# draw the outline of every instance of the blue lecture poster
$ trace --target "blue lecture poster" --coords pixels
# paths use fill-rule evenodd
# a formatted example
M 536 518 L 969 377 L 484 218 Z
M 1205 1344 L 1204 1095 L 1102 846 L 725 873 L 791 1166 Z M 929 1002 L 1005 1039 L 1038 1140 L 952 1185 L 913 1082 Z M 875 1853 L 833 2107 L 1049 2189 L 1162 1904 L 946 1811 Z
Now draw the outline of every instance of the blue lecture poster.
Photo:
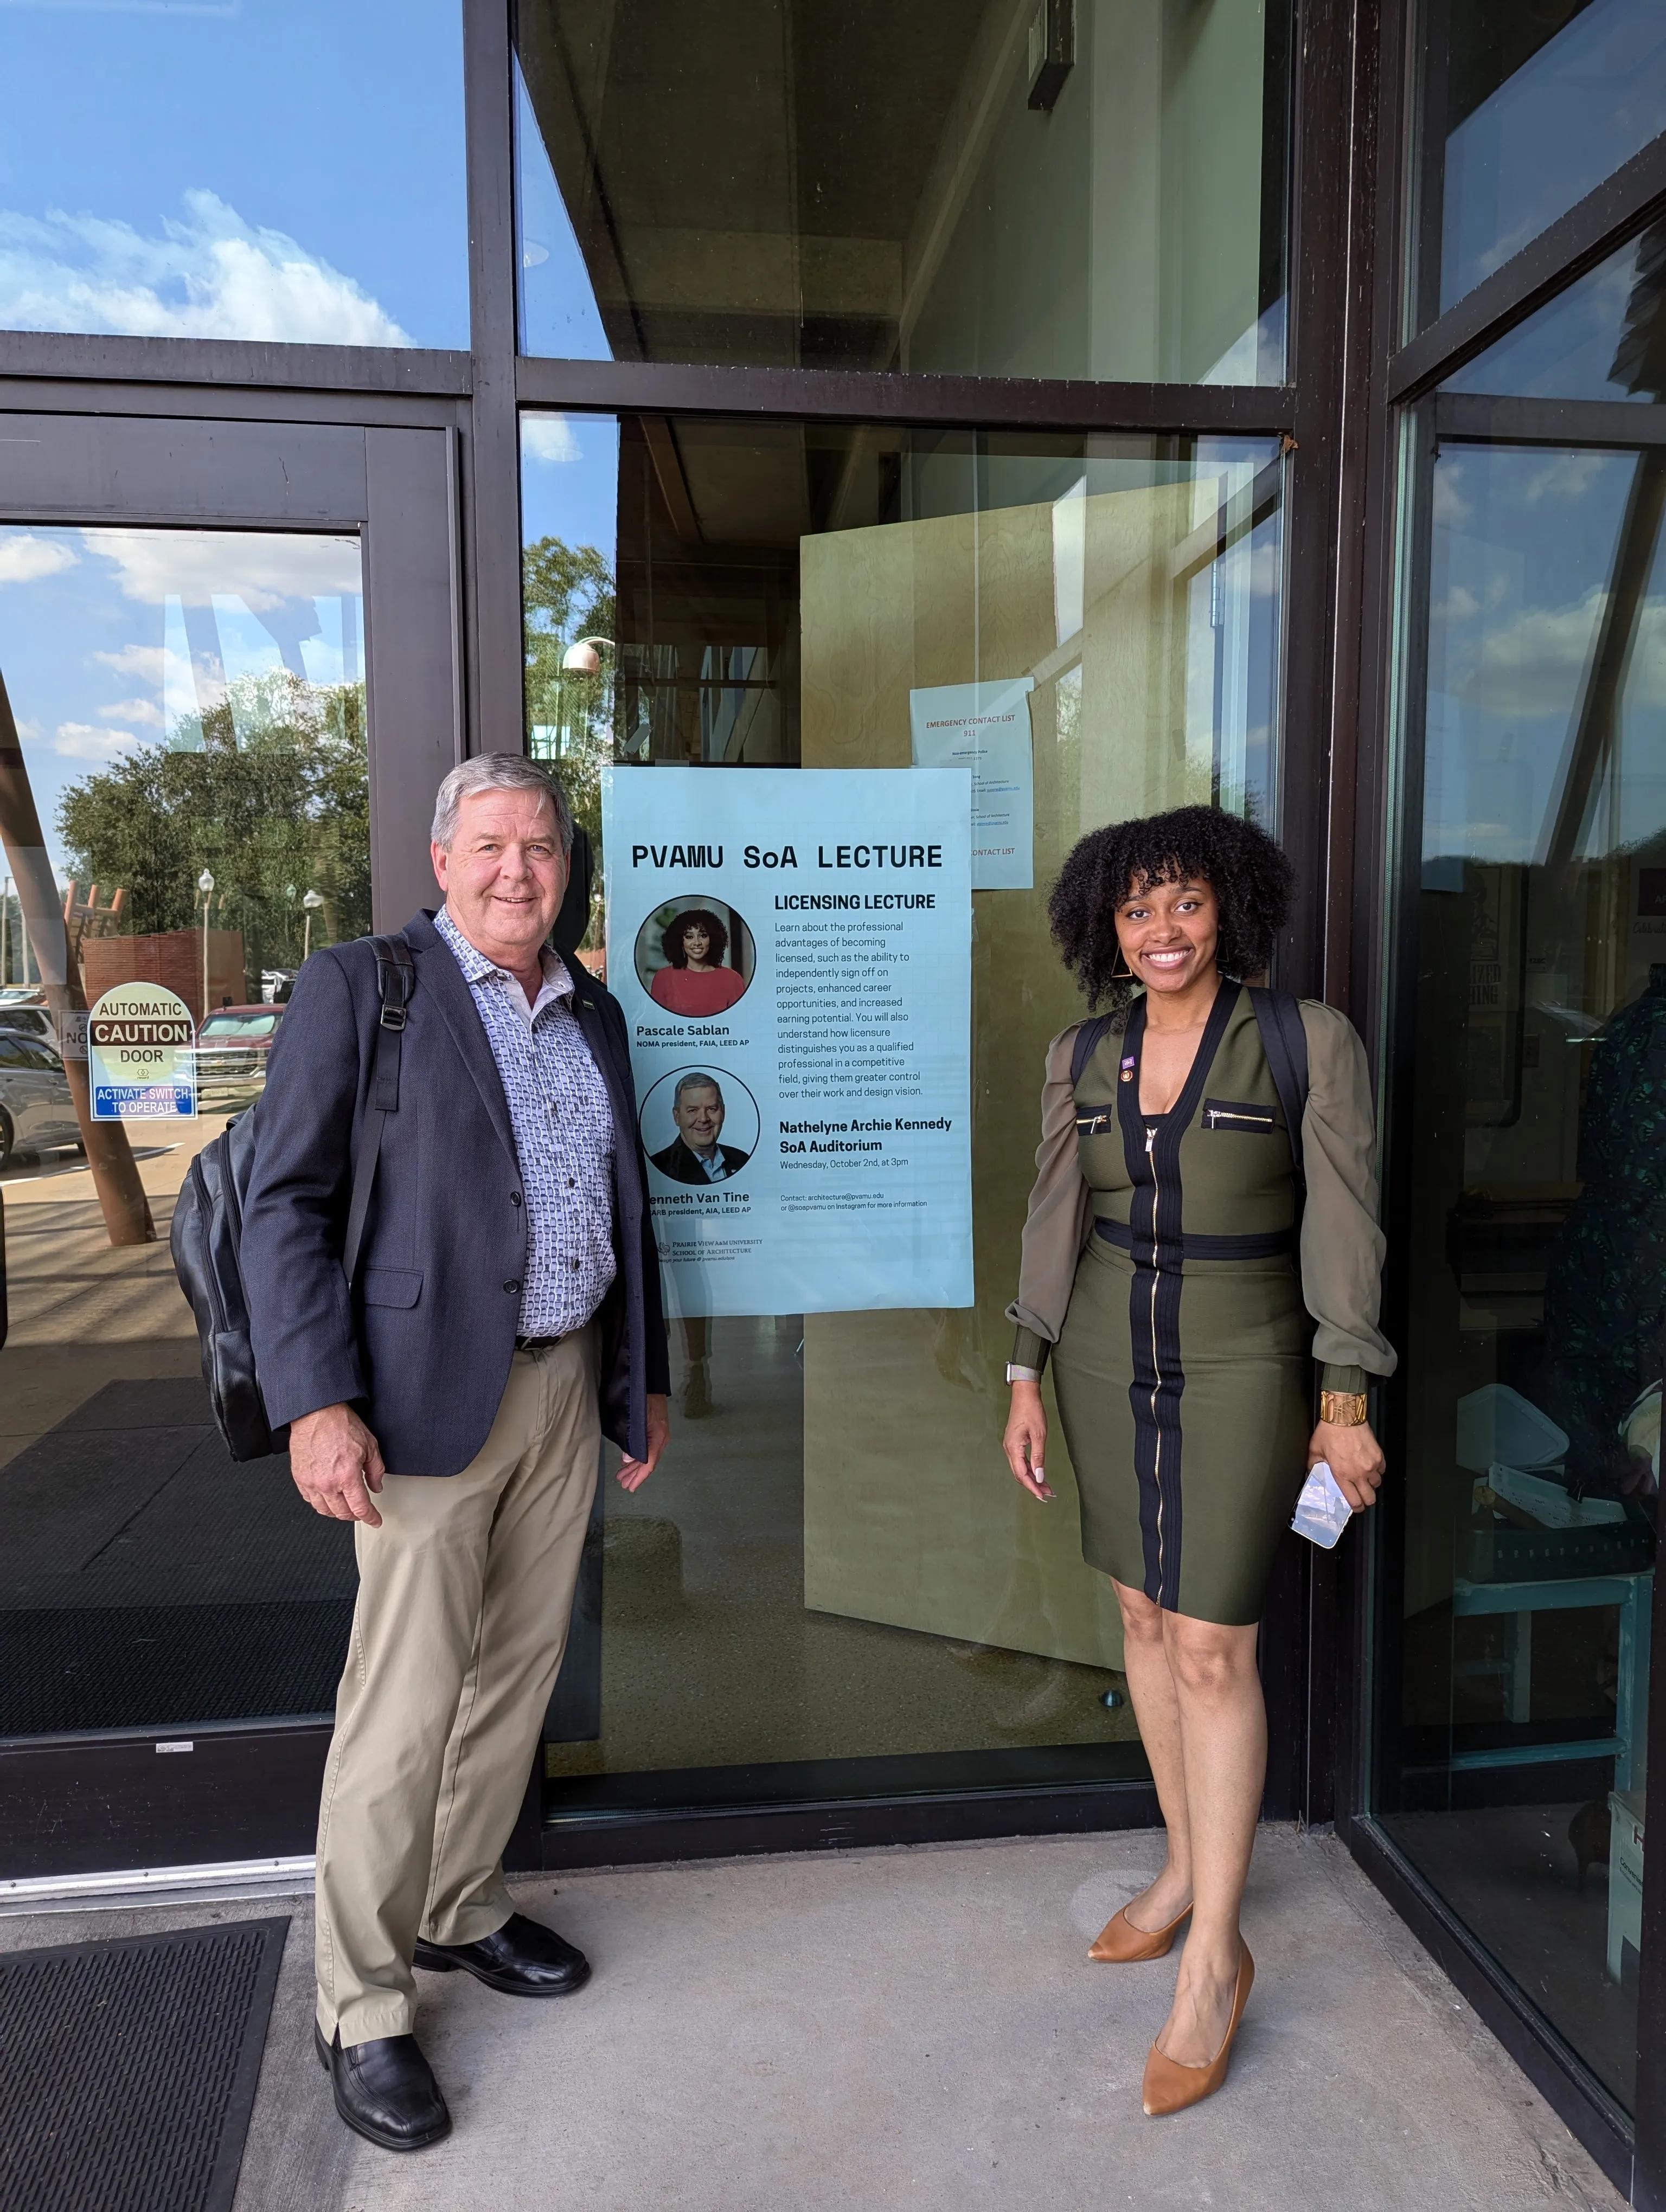
M 970 1116 L 971 778 L 966 769 L 721 771 L 656 765 L 604 771 L 603 811 L 608 981 L 628 1019 L 654 1220 L 672 1314 L 690 1316 L 969 1306 L 972 1301 Z

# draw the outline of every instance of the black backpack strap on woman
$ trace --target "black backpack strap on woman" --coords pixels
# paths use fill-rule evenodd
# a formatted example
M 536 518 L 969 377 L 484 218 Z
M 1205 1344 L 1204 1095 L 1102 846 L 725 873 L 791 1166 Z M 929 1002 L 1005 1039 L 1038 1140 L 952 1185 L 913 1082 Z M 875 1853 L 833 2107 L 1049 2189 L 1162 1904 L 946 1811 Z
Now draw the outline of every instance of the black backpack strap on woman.
M 1085 1020 L 1079 1026 L 1073 1049 L 1071 1079 L 1073 1091 L 1102 1038 L 1119 1018 L 1117 1013 L 1111 1012 Z
M 1303 1121 L 1310 1085 L 1307 1040 L 1298 998 L 1289 992 L 1251 986 L 1249 993 L 1273 1081 L 1286 1124 L 1298 1210 L 1306 1192 L 1303 1154 Z

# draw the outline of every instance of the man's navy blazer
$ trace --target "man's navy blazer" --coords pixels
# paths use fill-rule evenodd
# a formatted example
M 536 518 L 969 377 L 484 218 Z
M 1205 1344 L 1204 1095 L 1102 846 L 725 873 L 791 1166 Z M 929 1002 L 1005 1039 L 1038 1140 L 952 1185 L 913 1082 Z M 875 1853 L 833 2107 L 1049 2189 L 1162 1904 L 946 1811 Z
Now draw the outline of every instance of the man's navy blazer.
M 391 1473 L 449 1477 L 466 1467 L 484 1443 L 506 1385 L 517 1330 L 530 1237 L 522 1178 L 505 1095 L 479 1012 L 455 959 L 425 911 L 404 927 L 416 973 L 403 1042 L 398 1111 L 387 1116 L 356 1280 L 350 1297 L 343 1261 L 354 1148 L 368 1105 L 380 1011 L 374 946 L 364 939 L 316 952 L 301 969 L 271 1054 L 240 1249 L 255 1356 L 269 1419 L 277 1426 L 334 1402 L 352 1402 L 376 1437 Z M 667 1346 L 623 1015 L 614 999 L 570 958 L 576 1018 L 606 1084 L 614 1117 L 613 1210 L 617 1274 L 599 1312 L 603 1432 L 634 1457 L 647 1455 L 646 1396 L 669 1389 Z

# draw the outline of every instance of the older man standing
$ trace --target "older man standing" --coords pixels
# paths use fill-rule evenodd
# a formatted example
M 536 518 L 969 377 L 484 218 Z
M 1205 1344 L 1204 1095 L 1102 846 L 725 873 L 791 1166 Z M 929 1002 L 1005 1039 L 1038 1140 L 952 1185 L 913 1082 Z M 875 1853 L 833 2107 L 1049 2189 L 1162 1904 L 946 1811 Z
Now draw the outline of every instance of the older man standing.
M 302 969 L 271 1058 L 241 1243 L 254 1346 L 270 1420 L 289 1424 L 294 1480 L 316 1511 L 354 1522 L 360 1589 L 323 1790 L 317 1850 L 317 2040 L 343 2120 L 385 2148 L 418 2149 L 449 2132 L 447 2107 L 414 2036 L 414 1967 L 464 1971 L 509 1996 L 560 1996 L 588 1978 L 588 1962 L 552 1930 L 514 1911 L 502 1870 L 563 1649 L 604 1433 L 623 1449 L 619 1480 L 632 1491 L 651 1474 L 666 1439 L 667 1353 L 623 1018 L 605 989 L 547 946 L 566 887 L 573 827 L 559 788 L 534 763 L 496 754 L 464 763 L 440 787 L 430 850 L 445 904 L 402 932 L 413 972 L 403 1032 L 397 1109 L 386 1115 L 360 1261 L 350 1286 L 344 1263 L 354 1157 L 377 1104 L 378 957 L 369 939 L 317 953 Z

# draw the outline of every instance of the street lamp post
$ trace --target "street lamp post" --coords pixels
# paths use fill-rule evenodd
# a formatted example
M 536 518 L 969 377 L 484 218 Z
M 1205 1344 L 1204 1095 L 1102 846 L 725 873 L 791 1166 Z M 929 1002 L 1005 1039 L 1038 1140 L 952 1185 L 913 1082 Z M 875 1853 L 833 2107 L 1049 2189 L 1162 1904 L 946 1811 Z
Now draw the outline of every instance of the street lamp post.
M 302 903 L 305 913 L 303 964 L 310 953 L 310 937 L 313 915 L 324 907 L 325 900 L 316 890 L 309 890 L 303 897 Z
M 215 878 L 205 866 L 198 880 L 198 889 L 204 900 L 202 930 L 202 998 L 203 1018 L 206 1019 L 210 1008 L 210 975 L 209 927 L 212 894 L 215 888 Z

